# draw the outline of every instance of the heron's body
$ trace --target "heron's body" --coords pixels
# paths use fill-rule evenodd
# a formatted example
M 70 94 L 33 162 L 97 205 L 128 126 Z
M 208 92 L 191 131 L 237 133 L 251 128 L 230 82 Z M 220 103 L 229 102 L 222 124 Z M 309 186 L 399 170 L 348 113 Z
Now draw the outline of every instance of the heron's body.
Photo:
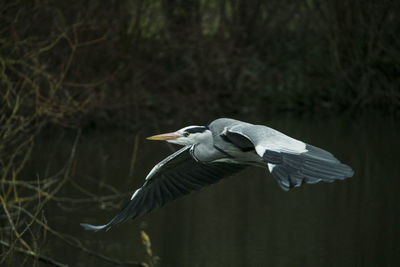
M 130 201 L 122 211 L 118 214 L 106 225 L 98 226 L 82 224 L 83 228 L 96 231 L 109 228 L 113 225 L 149 212 L 155 208 L 186 194 L 210 184 L 217 182 L 221 179 L 243 169 L 247 166 L 255 166 L 267 168 L 283 190 L 287 191 L 291 188 L 300 186 L 304 183 L 312 184 L 321 181 L 331 182 L 338 179 L 344 179 L 352 176 L 354 172 L 349 166 L 341 163 L 330 153 L 324 150 L 295 139 L 266 126 L 252 124 L 232 119 L 223 118 L 212 121 L 208 126 L 189 126 L 175 132 L 155 136 L 148 138 L 154 140 L 165 140 L 185 146 L 159 163 L 149 172 L 142 187 L 135 191 Z
M 225 132 L 229 129 L 231 129 L 239 123 L 237 120 L 221 118 L 223 119 L 218 119 L 212 122 L 208 125 L 210 132 L 206 141 L 198 144 L 195 144 L 193 148 L 193 155 L 199 162 L 216 162 L 214 161 L 237 163 L 242 164 L 247 162 L 250 164 L 255 164 L 266 165 L 265 161 L 257 155 L 253 146 L 245 147 L 236 145 L 226 138 Z

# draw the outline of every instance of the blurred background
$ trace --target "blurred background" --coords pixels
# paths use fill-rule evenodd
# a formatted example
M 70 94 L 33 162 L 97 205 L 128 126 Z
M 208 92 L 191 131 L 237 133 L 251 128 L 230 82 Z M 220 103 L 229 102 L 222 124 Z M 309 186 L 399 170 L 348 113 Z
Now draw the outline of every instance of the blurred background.
M 400 183 L 399 151 L 400 79 L 400 2 L 389 0 L 313 0 L 297 1 L 275 0 L 216 0 L 36 1 L 15 0 L 0 2 L 0 266 L 362 266 L 399 266 L 400 198 L 396 191 Z M 122 207 L 153 165 L 177 148 L 163 144 L 146 142 L 144 136 L 180 129 L 187 125 L 204 125 L 219 117 L 228 117 L 270 126 L 289 135 L 330 151 L 355 170 L 354 178 L 330 184 L 307 185 L 285 193 L 264 169 L 249 169 L 216 185 L 176 201 L 157 211 L 104 233 L 85 232 L 78 223 L 104 224 Z

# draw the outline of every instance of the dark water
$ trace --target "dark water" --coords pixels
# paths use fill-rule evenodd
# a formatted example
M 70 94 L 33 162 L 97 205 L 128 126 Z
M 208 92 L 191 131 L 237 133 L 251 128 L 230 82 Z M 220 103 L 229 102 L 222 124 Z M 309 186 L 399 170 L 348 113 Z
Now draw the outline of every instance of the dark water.
M 80 222 L 103 224 L 116 213 L 117 209 L 104 209 L 96 203 L 75 205 L 53 206 L 46 211 L 49 223 L 55 229 L 78 237 L 85 246 L 104 254 L 122 260 L 145 260 L 144 250 L 140 240 L 141 225 L 146 224 L 145 230 L 151 237 L 153 252 L 161 258 L 161 266 L 400 266 L 400 196 L 398 192 L 400 185 L 400 162 L 398 154 L 400 150 L 400 123 L 387 119 L 365 117 L 361 119 L 335 118 L 322 119 L 293 117 L 270 120 L 252 120 L 270 126 L 311 144 L 327 149 L 343 162 L 352 166 L 356 172 L 353 178 L 329 184 L 306 185 L 288 192 L 283 192 L 265 169 L 250 168 L 235 176 L 172 203 L 152 213 L 134 221 L 130 221 L 106 232 L 95 233 L 83 231 L 79 226 Z M 145 134 L 158 133 L 150 130 L 141 135 L 133 175 L 129 177 L 134 139 L 133 134 L 108 130 L 83 134 L 78 147 L 77 162 L 73 174 L 73 180 L 92 193 L 98 195 L 110 195 L 111 191 L 91 183 L 90 179 L 108 183 L 122 192 L 132 191 L 140 184 L 151 167 L 172 151 L 164 144 L 144 140 Z M 39 142 L 30 168 L 40 174 L 50 173 L 62 165 L 69 151 L 72 138 L 55 136 Z M 77 250 L 50 236 L 45 247 L 53 257 L 72 266 L 109 266 L 104 262 L 99 263 L 95 258 Z M 83 193 L 68 184 L 59 196 L 82 198 Z M 128 196 L 114 203 L 123 204 Z

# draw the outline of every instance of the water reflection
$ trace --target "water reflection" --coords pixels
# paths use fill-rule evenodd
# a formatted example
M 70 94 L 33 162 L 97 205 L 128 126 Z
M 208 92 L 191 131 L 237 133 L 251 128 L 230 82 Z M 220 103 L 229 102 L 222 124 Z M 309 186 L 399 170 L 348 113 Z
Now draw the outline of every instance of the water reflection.
M 338 159 L 354 168 L 356 174 L 353 178 L 329 184 L 306 185 L 288 192 L 283 192 L 269 174 L 264 169 L 250 168 L 235 176 L 181 199 L 137 220 L 115 227 L 109 232 L 93 233 L 83 231 L 78 224 L 83 221 L 98 224 L 106 222 L 118 211 L 114 209 L 102 210 L 97 204 L 82 204 L 80 209 L 70 212 L 55 206 L 46 211 L 50 225 L 67 233 L 80 237 L 85 245 L 113 257 L 129 260 L 144 260 L 144 253 L 140 240 L 140 225 L 145 221 L 153 246 L 153 250 L 161 259 L 161 266 L 400 266 L 398 239 L 400 235 L 399 226 L 399 208 L 400 198 L 396 191 L 400 184 L 400 168 L 395 154 L 400 148 L 398 136 L 399 123 L 389 120 L 373 119 L 333 119 L 287 118 L 274 121 L 256 120 L 287 133 L 292 136 L 332 152 Z M 130 191 L 141 184 L 145 176 L 152 166 L 171 152 L 168 146 L 158 143 L 141 141 L 133 176 L 128 178 L 134 139 L 130 134 L 112 131 L 84 133 L 78 151 L 78 161 L 73 178 L 83 187 L 96 194 L 105 194 L 108 190 L 86 181 L 87 177 L 111 184 L 123 192 Z M 34 158 L 30 165 L 31 171 L 43 175 L 60 167 L 68 152 L 68 137 L 40 140 Z M 77 252 L 59 241 L 50 239 L 48 246 L 55 258 L 72 266 L 90 266 L 96 264 L 96 259 Z M 70 197 L 80 197 L 79 192 L 71 191 L 66 187 L 61 194 Z

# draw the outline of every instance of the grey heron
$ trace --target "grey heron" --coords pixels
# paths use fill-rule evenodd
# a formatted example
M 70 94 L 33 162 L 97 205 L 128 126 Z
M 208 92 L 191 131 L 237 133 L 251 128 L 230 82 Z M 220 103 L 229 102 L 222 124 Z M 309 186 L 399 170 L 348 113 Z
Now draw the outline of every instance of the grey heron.
M 322 149 L 292 138 L 278 131 L 263 125 L 256 125 L 228 118 L 221 118 L 213 121 L 206 126 L 188 126 L 174 132 L 147 137 L 151 140 L 165 140 L 171 143 L 185 146 L 169 156 L 154 166 L 145 179 L 144 184 L 134 192 L 130 200 L 122 210 L 105 225 L 96 226 L 88 224 L 81 224 L 85 229 L 96 231 L 107 229 L 114 225 L 145 214 L 166 203 L 208 185 L 213 184 L 225 177 L 238 172 L 248 166 L 255 166 L 267 168 L 279 185 L 285 191 L 303 184 L 314 184 L 321 181 L 330 182 L 351 177 L 354 173 L 352 168 L 340 162 L 330 153 Z

